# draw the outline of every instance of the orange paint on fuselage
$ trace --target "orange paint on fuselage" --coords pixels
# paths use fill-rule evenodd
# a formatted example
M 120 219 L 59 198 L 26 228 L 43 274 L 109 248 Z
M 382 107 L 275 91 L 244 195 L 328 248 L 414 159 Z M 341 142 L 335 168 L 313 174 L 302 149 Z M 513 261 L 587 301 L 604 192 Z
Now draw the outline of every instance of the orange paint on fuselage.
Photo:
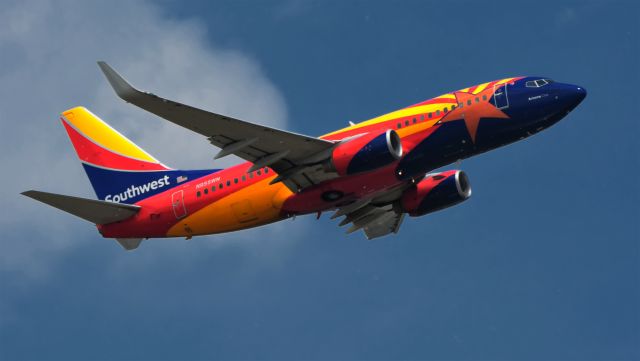
M 187 236 L 220 233 L 259 226 L 277 221 L 286 217 L 280 212 L 284 200 L 293 194 L 288 188 L 281 183 L 269 185 L 275 174 L 254 184 L 243 187 L 225 197 L 218 199 L 196 212 L 185 217 L 167 231 L 167 236 L 171 237 L 178 236 Z
M 259 180 L 240 182 L 217 192 L 198 196 L 198 184 L 217 177 L 223 182 L 243 177 L 252 163 L 247 162 L 196 180 L 190 181 L 181 186 L 155 196 L 153 202 L 161 201 L 163 205 L 153 211 L 162 215 L 155 218 L 172 218 L 171 194 L 180 189 L 184 191 L 184 200 L 188 215 L 178 220 L 174 217 L 172 225 L 164 229 L 166 237 L 189 236 L 228 232 L 263 225 L 281 220 L 293 214 L 316 212 L 334 208 L 335 204 L 324 202 L 320 196 L 328 185 L 322 184 L 306 189 L 300 193 L 293 193 L 282 183 L 268 184 L 276 175 L 271 170 L 268 176 L 263 174 Z M 335 141 L 366 132 L 394 129 L 400 137 L 405 151 L 410 151 L 426 134 L 431 132 L 439 126 L 439 121 L 457 105 L 455 96 L 452 92 L 339 130 L 325 135 L 319 138 Z M 402 183 L 395 176 L 393 170 L 396 163 L 390 165 L 369 173 L 343 177 L 330 181 L 332 189 L 339 188 L 345 191 L 345 198 L 363 196 L 391 189 Z M 144 212 L 130 220 L 119 224 L 108 225 L 99 227 L 105 236 L 116 237 L 123 229 L 143 229 L 142 224 L 150 225 L 149 212 Z M 514 77 L 463 89 L 462 91 L 477 94 L 485 89 L 512 81 Z M 140 202 L 143 207 L 147 200 Z

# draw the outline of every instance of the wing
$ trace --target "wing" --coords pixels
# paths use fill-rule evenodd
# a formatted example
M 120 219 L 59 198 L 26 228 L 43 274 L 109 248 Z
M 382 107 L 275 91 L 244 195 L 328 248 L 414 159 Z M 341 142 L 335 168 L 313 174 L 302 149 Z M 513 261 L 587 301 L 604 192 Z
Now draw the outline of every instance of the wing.
M 338 174 L 326 171 L 320 163 L 328 158 L 334 142 L 255 124 L 230 117 L 206 111 L 160 97 L 150 93 L 140 91 L 132 86 L 105 62 L 98 62 L 99 66 L 119 97 L 128 102 L 174 123 L 206 136 L 213 145 L 222 148 L 215 158 L 233 154 L 254 163 L 251 170 L 269 166 L 280 175 L 271 183 L 282 181 L 294 192 L 329 179 L 336 178 Z

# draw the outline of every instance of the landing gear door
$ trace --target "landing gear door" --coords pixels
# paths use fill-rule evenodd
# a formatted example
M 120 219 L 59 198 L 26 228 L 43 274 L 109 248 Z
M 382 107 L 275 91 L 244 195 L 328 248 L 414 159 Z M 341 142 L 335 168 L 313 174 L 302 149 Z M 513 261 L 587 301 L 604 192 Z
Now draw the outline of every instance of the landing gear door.
M 499 109 L 504 109 L 509 107 L 508 93 L 508 89 L 509 85 L 507 84 L 502 84 L 500 85 L 494 85 L 494 95 L 493 97 L 494 101 L 494 105 Z
M 174 214 L 177 219 L 180 219 L 185 217 L 187 213 L 186 208 L 184 202 L 184 190 L 180 190 L 175 192 L 172 195 L 172 206 Z

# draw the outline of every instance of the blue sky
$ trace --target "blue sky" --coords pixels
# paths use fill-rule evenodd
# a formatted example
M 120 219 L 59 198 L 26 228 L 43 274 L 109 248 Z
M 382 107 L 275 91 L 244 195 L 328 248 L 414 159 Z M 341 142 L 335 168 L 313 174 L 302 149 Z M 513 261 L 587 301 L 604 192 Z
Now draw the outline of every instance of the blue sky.
M 0 106 L 4 212 L 0 256 L 0 359 L 279 359 L 614 360 L 640 359 L 640 159 L 636 88 L 640 81 L 640 5 L 633 1 L 474 2 L 266 1 L 183 2 L 167 0 L 159 2 L 124 2 L 112 4 L 37 1 L 8 3 L 0 18 Z M 452 165 L 468 172 L 474 196 L 464 204 L 426 217 L 406 219 L 399 235 L 368 243 L 360 234 L 346 236 L 333 220 L 307 217 L 240 233 L 183 240 L 148 241 L 135 252 L 124 253 L 116 243 L 102 239 L 91 226 L 16 195 L 29 187 L 89 197 L 91 189 L 56 117 L 62 109 L 85 104 L 159 158 L 176 167 L 210 167 L 216 150 L 200 137 L 162 122 L 119 101 L 106 85 L 94 61 L 107 60 L 140 87 L 202 107 L 307 134 L 318 135 L 449 91 L 507 76 L 540 75 L 583 86 L 590 92 L 584 102 L 561 123 L 525 141 Z

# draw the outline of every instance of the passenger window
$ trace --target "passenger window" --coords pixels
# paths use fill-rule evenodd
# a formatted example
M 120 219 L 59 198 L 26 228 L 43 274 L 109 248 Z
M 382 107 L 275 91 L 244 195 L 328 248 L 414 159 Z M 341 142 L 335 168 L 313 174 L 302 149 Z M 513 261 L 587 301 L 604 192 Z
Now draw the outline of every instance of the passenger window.
M 444 110 L 445 115 L 448 111 L 448 107 L 445 107 Z
M 231 185 L 231 181 L 229 179 L 226 183 L 227 186 L 230 186 Z
M 416 124 L 417 121 L 416 118 L 413 118 L 413 124 Z
M 452 105 L 451 109 L 452 111 L 456 109 L 457 106 L 456 105 Z
M 409 120 L 406 120 L 405 122 L 405 126 L 409 126 L 410 125 Z
M 208 189 L 206 188 L 205 187 L 204 192 L 205 195 L 208 194 Z
M 270 171 L 269 170 L 266 166 L 264 169 L 265 174 L 266 174 Z
M 238 182 L 238 178 L 234 178 L 234 183 L 237 184 Z
M 246 181 L 246 176 L 244 175 L 243 174 L 242 179 L 243 182 Z
M 198 190 L 196 194 L 198 198 L 199 197 L 201 196 L 201 192 L 199 191 Z
M 216 189 L 215 185 L 211 187 L 211 192 L 214 192 Z
M 485 95 L 483 95 L 482 98 L 485 102 L 487 100 L 487 96 Z
M 428 118 L 431 119 L 432 117 L 432 113 L 430 113 L 432 112 L 428 113 Z
M 424 114 L 421 114 L 420 118 L 422 122 L 423 120 L 424 122 Z
M 261 171 L 259 170 L 256 172 L 259 177 L 261 175 Z
M 471 100 L 467 100 L 467 104 L 469 107 L 472 103 L 472 101 Z
M 437 110 L 435 114 L 437 115 L 435 116 L 439 116 L 440 114 L 440 110 Z
M 476 103 L 479 103 L 480 101 L 479 97 L 476 97 L 475 99 Z
M 223 187 L 223 183 L 220 183 L 219 185 L 219 189 L 222 189 Z
M 249 178 L 252 179 L 254 175 L 253 176 L 253 172 L 250 172 L 249 174 Z
M 461 108 L 465 105 L 464 104 L 463 102 L 459 103 L 458 102 L 458 107 Z
M 397 123 L 397 129 L 400 129 L 401 127 L 401 123 Z

